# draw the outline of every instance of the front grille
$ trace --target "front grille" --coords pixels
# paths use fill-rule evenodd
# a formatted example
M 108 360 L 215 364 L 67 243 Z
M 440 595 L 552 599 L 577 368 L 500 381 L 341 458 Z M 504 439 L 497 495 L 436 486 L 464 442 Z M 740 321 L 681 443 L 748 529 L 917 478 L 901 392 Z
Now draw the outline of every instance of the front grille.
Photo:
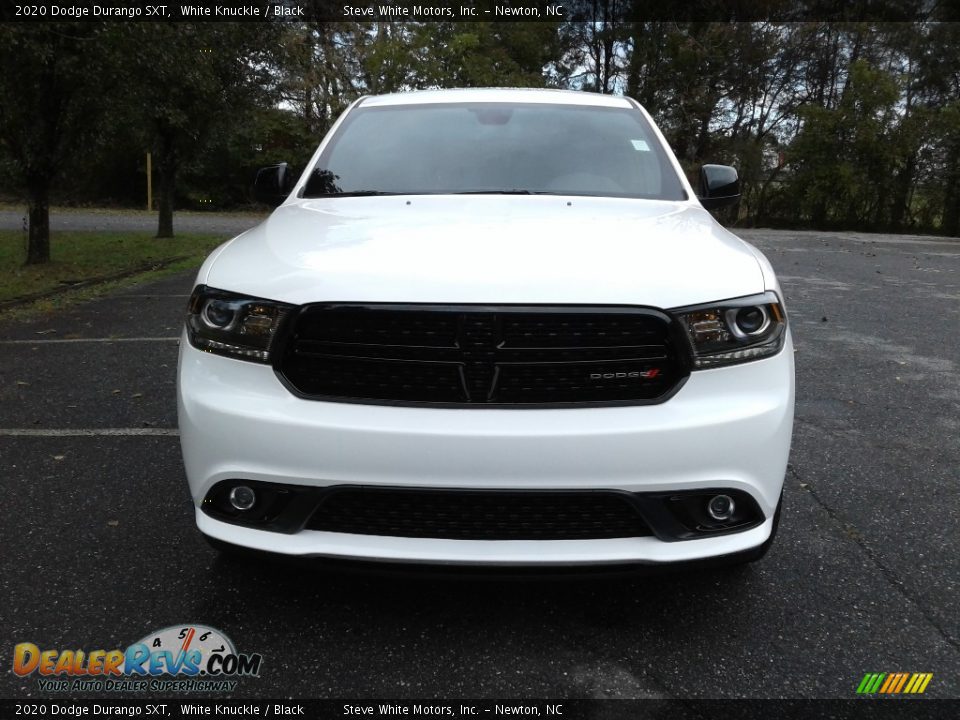
M 369 305 L 324 304 L 301 307 L 281 343 L 276 369 L 292 390 L 304 397 L 327 400 L 470 405 L 548 405 L 586 403 L 641 403 L 662 401 L 687 375 L 685 354 L 677 349 L 669 317 L 659 311 L 642 308 L 610 308 Z
M 615 538 L 649 536 L 651 532 L 626 494 L 604 491 L 573 492 L 421 490 L 410 489 L 396 490 L 366 488 L 337 490 L 326 495 L 306 525 L 306 529 L 379 536 L 473 540 L 546 540 Z

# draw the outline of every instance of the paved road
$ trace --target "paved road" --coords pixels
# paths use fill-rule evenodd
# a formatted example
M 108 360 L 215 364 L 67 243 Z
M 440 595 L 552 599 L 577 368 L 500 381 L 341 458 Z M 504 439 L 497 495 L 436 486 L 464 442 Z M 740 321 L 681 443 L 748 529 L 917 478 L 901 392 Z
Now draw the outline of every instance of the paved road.
M 956 334 L 960 319 L 960 244 L 945 240 L 867 235 L 749 231 L 743 235 L 767 252 L 784 282 L 796 339 L 798 376 L 797 424 L 779 539 L 764 562 L 744 570 L 624 580 L 521 582 L 359 577 L 277 565 L 240 564 L 220 558 L 196 533 L 175 435 L 175 341 L 191 279 L 188 273 L 86 304 L 54 317 L 0 329 L 0 469 L 4 495 L 0 520 L 0 664 L 9 668 L 13 643 L 27 641 L 52 648 L 122 648 L 154 629 L 185 622 L 202 622 L 225 630 L 243 651 L 264 653 L 263 675 L 238 686 L 236 696 L 399 697 L 849 697 L 866 671 L 934 672 L 927 696 L 960 698 L 960 614 L 958 608 L 960 501 L 960 394 Z M 39 695 L 35 679 L 21 680 L 7 672 L 0 676 L 0 696 Z M 127 428 L 122 435 L 101 434 L 109 428 Z
M 67 211 L 52 211 L 50 217 L 50 226 L 53 231 L 110 231 L 157 232 L 157 213 L 129 211 L 115 213 L 100 211 L 71 210 Z M 177 212 L 174 216 L 174 228 L 176 232 L 205 233 L 235 235 L 253 226 L 265 218 L 267 214 L 239 213 Z M 18 230 L 23 228 L 25 211 L 0 210 L 0 230 Z

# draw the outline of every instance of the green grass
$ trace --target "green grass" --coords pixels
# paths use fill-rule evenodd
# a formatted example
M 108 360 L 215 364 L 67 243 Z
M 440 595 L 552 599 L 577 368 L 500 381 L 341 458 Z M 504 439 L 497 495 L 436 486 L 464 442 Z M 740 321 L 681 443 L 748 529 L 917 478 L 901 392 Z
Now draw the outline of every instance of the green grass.
M 43 265 L 24 266 L 26 256 L 25 237 L 22 231 L 0 231 L 0 302 L 69 286 L 78 282 L 134 270 L 174 258 L 185 258 L 164 269 L 163 274 L 198 266 L 210 251 L 228 238 L 222 235 L 196 234 L 183 234 L 171 239 L 154 239 L 150 233 L 132 232 L 56 232 L 51 235 L 51 261 Z M 73 299 L 90 297 L 118 285 L 112 283 L 91 287 L 69 294 Z M 123 281 L 125 285 L 157 277 L 158 270 L 147 270 Z

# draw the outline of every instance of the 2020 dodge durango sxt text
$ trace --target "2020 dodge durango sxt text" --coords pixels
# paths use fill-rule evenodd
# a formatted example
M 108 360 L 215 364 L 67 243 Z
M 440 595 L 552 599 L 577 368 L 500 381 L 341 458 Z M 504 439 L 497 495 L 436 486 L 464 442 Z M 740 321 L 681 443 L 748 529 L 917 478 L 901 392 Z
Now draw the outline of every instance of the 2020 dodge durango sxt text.
M 202 266 L 192 295 L 179 360 L 178 405 L 183 456 L 200 531 L 216 543 L 289 555 L 446 564 L 558 566 L 756 559 L 767 549 L 776 529 L 792 429 L 794 397 L 793 350 L 781 293 L 770 264 L 759 251 L 727 232 L 704 209 L 737 199 L 736 171 L 720 165 L 703 166 L 699 199 L 649 115 L 631 99 L 570 92 L 491 89 L 418 92 L 358 99 L 334 125 L 298 181 L 287 183 L 285 164 L 260 171 L 257 194 L 281 204 L 265 222 L 216 249 Z

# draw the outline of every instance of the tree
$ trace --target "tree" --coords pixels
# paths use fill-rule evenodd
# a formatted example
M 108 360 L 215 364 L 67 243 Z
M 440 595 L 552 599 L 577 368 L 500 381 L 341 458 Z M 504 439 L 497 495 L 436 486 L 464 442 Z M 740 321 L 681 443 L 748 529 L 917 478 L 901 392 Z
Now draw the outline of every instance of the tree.
M 412 72 L 415 82 L 412 87 L 485 87 L 500 86 L 523 87 L 543 87 L 552 82 L 550 64 L 560 53 L 560 23 L 500 22 L 477 21 L 466 23 L 449 22 L 417 24 L 413 29 L 411 40 L 414 53 Z
M 272 49 L 278 26 L 273 23 L 204 23 L 190 24 L 136 23 L 125 26 L 123 80 L 127 100 L 123 107 L 129 118 L 128 132 L 137 132 L 138 125 L 145 128 L 144 135 L 156 158 L 158 201 L 158 238 L 173 237 L 173 213 L 178 175 L 193 159 L 214 134 L 237 124 L 237 119 L 257 108 L 260 92 L 271 88 L 265 73 L 266 59 Z
M 626 46 L 631 25 L 624 20 L 630 8 L 630 0 L 591 0 L 587 2 L 575 3 L 569 20 L 563 27 L 563 43 L 565 51 L 562 62 L 570 71 L 570 80 L 576 88 L 605 94 L 623 91 L 622 76 L 624 71 Z
M 936 209 L 931 214 L 940 216 L 940 228 L 947 235 L 960 236 L 960 23 L 932 23 L 925 41 L 919 46 L 918 73 L 923 80 L 923 94 L 921 102 L 930 115 L 929 125 L 931 132 L 925 147 L 928 164 L 920 172 L 925 174 L 929 186 L 926 194 Z
M 51 186 L 73 157 L 96 141 L 99 133 L 98 118 L 106 104 L 103 97 L 105 88 L 99 86 L 108 31 L 103 23 L 48 23 L 0 24 L 0 155 L 27 199 L 29 222 L 27 264 L 40 264 L 50 261 L 49 207 Z
M 808 105 L 802 112 L 803 128 L 789 150 L 794 171 L 788 192 L 801 201 L 800 211 L 819 227 L 830 224 L 850 227 L 883 225 L 884 199 L 888 196 L 887 187 L 895 166 L 895 153 L 890 139 L 898 94 L 897 87 L 892 77 L 861 59 L 852 62 L 848 77 L 836 108 Z
M 278 51 L 271 60 L 273 69 L 279 78 L 278 89 L 281 102 L 293 108 L 304 124 L 306 133 L 318 140 L 329 128 L 340 113 L 361 93 L 359 49 L 359 38 L 366 32 L 369 24 L 312 22 L 308 23 L 291 23 L 284 28 Z

